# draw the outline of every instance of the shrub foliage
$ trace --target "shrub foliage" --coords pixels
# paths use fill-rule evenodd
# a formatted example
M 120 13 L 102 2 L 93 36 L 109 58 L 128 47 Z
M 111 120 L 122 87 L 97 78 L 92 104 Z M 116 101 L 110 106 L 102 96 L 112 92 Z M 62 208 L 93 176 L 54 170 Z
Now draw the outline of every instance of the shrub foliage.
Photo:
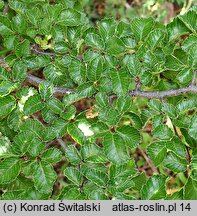
M 183 15 L 174 18 L 172 22 L 166 25 L 157 22 L 152 18 L 136 18 L 129 22 L 117 21 L 112 18 L 105 18 L 94 25 L 89 22 L 80 5 L 75 1 L 53 1 L 49 2 L 45 0 L 9 0 L 7 4 L 0 0 L 1 13 L 0 18 L 0 65 L 0 177 L 1 199 L 197 199 L 197 116 L 196 112 L 197 102 L 196 72 L 197 66 L 197 11 L 195 7 Z M 151 174 L 141 169 L 145 163 L 152 170 Z M 145 159 L 139 160 L 138 154 Z

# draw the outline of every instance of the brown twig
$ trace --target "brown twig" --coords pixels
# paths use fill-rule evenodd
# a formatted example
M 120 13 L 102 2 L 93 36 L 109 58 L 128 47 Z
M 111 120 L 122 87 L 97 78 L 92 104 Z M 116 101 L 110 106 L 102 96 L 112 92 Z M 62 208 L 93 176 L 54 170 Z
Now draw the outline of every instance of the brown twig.
M 151 168 L 153 172 L 159 174 L 159 173 L 158 169 L 157 169 L 149 158 L 143 150 L 139 147 L 138 148 L 138 149 L 141 154 L 144 158 L 149 166 Z
M 181 88 L 177 89 L 162 91 L 143 91 L 139 90 L 140 86 L 141 85 L 137 83 L 136 88 L 128 93 L 129 96 L 139 97 L 154 98 L 162 99 L 166 97 L 180 95 L 186 93 L 197 93 L 197 87 L 195 84 L 196 80 L 197 70 L 195 70 L 194 73 L 191 83 L 186 87 Z M 75 91 L 73 89 L 69 89 L 62 87 L 54 87 L 54 96 L 55 94 L 62 95 L 69 94 Z M 39 78 L 30 74 L 28 74 L 26 78 L 27 81 L 36 86 L 38 86 L 42 81 L 43 80 Z M 0 65 L 6 69 L 6 64 L 3 58 L 0 58 Z M 116 95 L 112 95 L 109 97 L 114 98 L 116 97 Z

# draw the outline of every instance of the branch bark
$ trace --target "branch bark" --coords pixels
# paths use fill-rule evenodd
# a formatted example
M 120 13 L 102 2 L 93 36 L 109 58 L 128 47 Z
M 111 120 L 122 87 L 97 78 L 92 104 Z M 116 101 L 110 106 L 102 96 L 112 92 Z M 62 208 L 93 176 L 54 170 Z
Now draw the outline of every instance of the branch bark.
M 162 91 L 142 91 L 139 89 L 140 87 L 138 84 L 134 90 L 129 91 L 128 95 L 131 96 L 138 97 L 155 98 L 162 99 L 166 97 L 180 95 L 186 93 L 197 93 L 196 78 L 197 74 L 197 70 L 195 70 L 194 73 L 191 83 L 186 87 L 181 88 L 177 89 Z M 73 90 L 75 89 L 69 89 L 62 87 L 54 87 L 54 95 L 62 95 L 69 94 L 75 91 Z M 33 75 L 29 74 L 28 74 L 26 78 L 27 81 L 31 84 L 38 86 L 43 80 Z M 6 64 L 6 63 L 3 58 L 0 58 L 0 65 L 6 69 L 10 67 Z M 116 95 L 112 95 L 109 97 L 113 98 L 117 96 Z

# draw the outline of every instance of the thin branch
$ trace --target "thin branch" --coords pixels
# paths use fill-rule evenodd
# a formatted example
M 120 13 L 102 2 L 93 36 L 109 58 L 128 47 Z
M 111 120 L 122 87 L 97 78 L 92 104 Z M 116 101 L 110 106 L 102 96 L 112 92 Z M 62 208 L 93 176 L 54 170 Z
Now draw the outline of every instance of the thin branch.
M 164 91 L 147 91 L 147 92 L 145 91 L 133 90 L 129 92 L 129 96 L 141 97 L 152 98 L 159 98 L 159 99 L 170 96 L 175 96 L 180 95 L 184 93 L 188 93 L 190 92 L 197 93 L 197 86 L 190 85 L 187 87 L 185 87 L 177 89 Z
M 57 141 L 61 146 L 65 151 L 67 146 L 66 144 L 62 139 L 58 138 L 57 137 Z
M 140 148 L 138 147 L 139 150 L 141 154 L 144 158 L 149 166 L 152 170 L 153 172 L 159 174 L 159 172 L 157 168 L 156 168 L 152 162 L 148 157 L 144 151 Z
M 172 90 L 160 91 L 143 91 L 139 90 L 140 86 L 140 84 L 137 84 L 136 88 L 128 93 L 129 96 L 141 97 L 152 98 L 157 98 L 162 99 L 166 97 L 180 95 L 186 93 L 197 93 L 197 87 L 195 84 L 196 82 L 197 70 L 195 70 L 194 73 L 191 83 L 186 87 L 181 88 Z M 71 93 L 75 91 L 73 89 L 69 89 L 62 87 L 54 87 L 54 95 L 63 95 Z M 26 80 L 32 84 L 36 86 L 38 86 L 43 80 L 37 77 L 30 74 L 28 74 Z M 0 58 L 0 65 L 6 69 L 9 67 L 5 62 L 3 58 Z M 115 95 L 111 95 L 110 98 L 112 100 L 117 96 Z
M 63 87 L 54 87 L 54 91 L 53 94 L 56 95 L 63 95 L 72 93 L 74 90 L 65 88 Z M 26 79 L 29 83 L 34 85 L 37 86 L 44 80 L 42 79 L 41 79 L 33 75 L 29 74 L 28 74 L 26 78 Z
M 3 15 L 6 15 L 9 9 L 9 5 L 8 2 L 5 2 L 4 4 Z
M 48 52 L 41 50 L 36 47 L 36 45 L 32 45 L 31 48 L 31 50 L 35 53 L 39 54 L 48 55 L 52 57 L 58 55 L 56 53 Z

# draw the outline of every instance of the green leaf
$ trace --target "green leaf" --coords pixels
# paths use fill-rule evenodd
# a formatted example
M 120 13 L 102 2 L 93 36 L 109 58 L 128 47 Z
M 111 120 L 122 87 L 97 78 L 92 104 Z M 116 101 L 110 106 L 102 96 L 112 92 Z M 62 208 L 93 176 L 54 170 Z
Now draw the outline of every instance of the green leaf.
M 186 160 L 179 157 L 174 154 L 175 153 L 170 152 L 166 157 L 163 163 L 165 167 L 166 167 L 171 170 L 175 173 L 184 172 L 187 168 L 187 162 Z
M 188 100 L 183 100 L 177 104 L 177 108 L 179 115 L 182 113 L 186 112 L 186 111 L 194 109 L 197 105 L 197 101 L 193 99 L 186 99 Z
M 16 104 L 15 99 L 14 97 L 9 95 L 10 96 L 0 97 L 0 118 L 4 118 L 6 116 L 15 108 Z
M 30 97 L 25 104 L 24 109 L 24 111 L 25 115 L 29 115 L 34 113 L 38 111 L 43 109 L 44 108 L 44 104 L 41 99 L 40 95 L 34 95 Z
M 26 75 L 27 71 L 27 67 L 26 64 L 22 61 L 17 61 L 13 66 L 12 75 L 14 80 L 18 81 L 22 81 L 21 82 L 25 79 L 27 74 Z
M 61 117 L 65 119 L 66 120 L 70 120 L 74 118 L 76 113 L 76 107 L 72 105 L 71 106 L 67 106 L 65 112 L 61 113 L 60 116 Z
M 197 115 L 194 115 L 191 120 L 191 121 L 188 132 L 191 137 L 197 140 Z
M 169 35 L 169 39 L 172 40 L 178 37 L 179 36 L 189 32 L 189 30 L 178 18 L 174 18 L 173 21 L 172 23 L 171 21 L 171 23 L 167 25 L 167 30 Z
M 102 20 L 97 23 L 97 24 L 99 31 L 100 35 L 102 36 L 103 40 L 107 40 L 109 37 L 113 36 L 115 31 L 115 27 L 116 23 L 114 19 L 106 18 Z
M 104 109 L 106 110 L 102 110 L 102 108 L 99 113 L 99 120 L 103 121 L 104 122 L 110 126 L 114 126 L 117 125 L 119 121 L 121 116 L 118 114 L 117 110 L 110 108 L 106 109 L 107 107 Z
M 127 71 L 123 70 L 118 71 L 114 70 L 112 70 L 111 69 L 110 74 L 112 80 L 112 84 L 113 92 L 118 95 L 123 95 L 127 93 L 128 92 L 129 84 L 129 77 Z
M 98 58 L 94 59 L 90 62 L 89 62 L 87 70 L 87 75 L 89 80 L 91 81 L 95 81 L 99 80 L 103 71 L 103 58 L 101 57 L 96 57 Z
M 49 164 L 45 162 L 41 162 L 36 165 L 34 174 L 33 175 L 33 179 L 35 187 L 40 193 L 50 193 L 52 191 L 53 187 L 53 185 L 57 177 L 57 175 L 54 170 L 51 164 Z
M 56 133 L 56 137 L 59 138 L 63 137 L 67 131 L 67 123 L 64 119 L 60 118 L 56 118 L 53 122 L 52 127 L 52 131 L 53 129 Z
M 75 144 L 71 144 L 67 146 L 65 153 L 66 157 L 69 161 L 71 163 L 74 165 L 75 165 L 79 164 L 81 160 L 81 156 L 80 154 L 74 145 Z
M 44 137 L 44 133 L 45 129 L 41 122 L 37 120 L 28 118 L 28 119 L 25 120 L 20 126 L 20 131 L 25 131 L 29 132 L 30 131 L 34 133 L 35 135 L 41 139 Z
M 165 186 L 166 177 L 165 177 L 161 175 L 155 175 L 151 177 L 150 177 L 146 183 L 142 188 L 141 191 L 141 196 L 142 200 L 157 200 L 164 199 L 166 197 L 166 193 Z
M 78 143 L 82 145 L 85 143 L 86 139 L 83 133 L 76 124 L 68 124 L 67 128 L 68 132 L 69 135 Z
M 42 159 L 43 160 L 49 163 L 55 163 L 59 162 L 62 158 L 62 154 L 61 151 L 55 148 L 50 148 L 43 152 L 41 157 Z
M 98 163 L 102 163 L 107 161 L 107 159 L 103 153 L 102 149 L 98 146 L 94 144 L 87 144 L 89 145 L 84 145 L 81 150 L 81 154 L 83 159 L 86 161 L 88 161 Z
M 40 95 L 43 100 L 48 100 L 53 94 L 54 88 L 53 84 L 50 83 L 46 81 L 42 81 L 39 86 L 39 91 Z
M 163 103 L 162 106 L 162 111 L 166 113 L 170 118 L 175 118 L 177 116 L 176 107 L 172 104 L 167 103 Z
M 71 181 L 76 185 L 79 186 L 81 185 L 82 181 L 83 178 L 81 174 L 76 168 L 72 167 L 67 167 L 64 171 L 64 175 Z
M 103 141 L 104 149 L 106 155 L 111 162 L 115 164 L 121 164 L 125 163 L 128 159 L 128 155 L 127 152 L 123 139 L 117 134 L 108 134 L 104 137 Z
M 154 49 L 158 46 L 165 36 L 165 34 L 163 30 L 161 29 L 156 29 L 152 31 L 148 36 L 146 40 L 147 45 L 149 49 L 153 50 Z
M 26 56 L 30 55 L 30 42 L 27 40 L 25 40 L 16 46 L 16 50 L 15 53 L 16 51 L 16 56 L 20 58 L 23 57 L 28 57 Z
M 193 70 L 191 69 L 186 68 L 182 70 L 180 70 L 182 71 L 178 73 L 176 77 L 178 81 L 182 84 L 186 84 L 190 82 L 191 82 L 193 75 Z
M 58 19 L 58 23 L 64 26 L 77 26 L 81 24 L 81 14 L 75 10 L 73 9 L 65 9 L 67 10 L 62 10 Z
M 152 132 L 156 138 L 163 140 L 168 140 L 172 138 L 173 136 L 173 132 L 168 126 L 164 125 L 160 125 L 156 127 Z
M 197 13 L 194 11 L 189 11 L 183 15 L 178 17 L 185 25 L 190 30 L 195 34 L 197 33 L 197 25 L 196 27 Z
M 76 92 L 74 93 L 72 93 L 64 97 L 63 101 L 66 105 L 67 106 L 68 106 L 75 102 L 84 98 L 91 97 L 96 91 L 93 85 L 91 85 L 93 84 L 88 82 L 84 84 L 83 84 L 77 88 Z
M 135 18 L 137 19 L 133 19 L 131 23 L 131 27 L 134 34 L 137 39 L 141 41 L 142 40 L 144 40 L 151 31 L 151 30 L 154 26 L 154 22 L 153 18 Z
M 184 199 L 187 200 L 196 200 L 197 198 L 197 181 L 193 180 L 190 178 L 188 178 L 188 180 L 184 188 Z
M 89 46 L 92 46 L 90 47 L 101 49 L 101 50 L 104 49 L 104 45 L 105 46 L 103 41 L 101 37 L 98 35 L 94 33 L 88 33 L 85 39 L 85 43 Z
M 0 176 L 1 176 L 0 180 L 0 184 L 6 184 L 11 182 L 15 180 L 19 174 L 21 170 L 21 160 L 20 162 L 19 158 L 14 157 L 10 157 L 5 159 L 2 161 L 1 159 L 0 164 Z
M 128 96 L 120 96 L 122 97 L 118 97 L 116 101 L 116 107 L 119 113 L 122 114 L 130 110 L 132 101 L 131 102 L 131 98 Z
M 97 93 L 95 97 L 97 106 L 101 107 L 99 108 L 108 107 L 109 105 L 109 101 L 107 95 L 104 93 L 100 92 L 98 93 Z
M 164 159 L 166 155 L 167 151 L 166 147 L 166 143 L 164 142 L 156 142 L 152 143 L 152 144 L 148 146 L 147 151 L 148 154 L 155 165 L 156 166 L 158 166 Z
M 113 55 L 117 55 L 122 53 L 124 52 L 126 47 L 125 45 L 120 38 L 116 37 L 111 37 L 107 43 L 107 48 L 106 48 L 108 53 Z
M 107 183 L 108 179 L 106 173 L 105 173 L 101 171 L 96 169 L 92 169 L 92 168 L 87 166 L 83 166 L 81 169 L 82 172 L 84 176 L 95 184 L 101 187 L 105 187 Z
M 84 64 L 79 61 L 81 60 L 77 59 L 73 59 L 70 64 L 69 69 L 69 74 L 72 80 L 77 84 L 79 84 L 79 85 L 84 83 L 86 78 L 86 68 Z
M 166 147 L 167 149 L 172 151 L 173 153 L 182 158 L 186 158 L 186 149 L 184 144 L 179 138 L 175 137 L 170 141 L 167 141 L 166 143 Z
M 123 140 L 126 145 L 132 149 L 135 149 L 139 144 L 141 140 L 139 131 L 136 129 L 128 125 L 123 125 L 125 126 L 118 127 L 117 130 L 117 134 L 119 134 L 120 138 L 121 136 Z
M 42 150 L 43 146 L 39 138 L 35 137 L 35 134 L 31 131 L 25 131 L 18 133 L 14 138 L 14 145 L 12 147 L 14 151 L 18 154 L 23 155 L 28 151 L 30 151 L 32 155 L 39 153 L 39 150 Z
M 15 89 L 19 87 L 19 83 L 12 83 L 14 82 L 7 80 L 5 80 L 1 82 L 0 85 L 0 97 L 3 97 L 9 94 L 15 90 Z
M 161 101 L 157 99 L 153 99 L 151 100 L 150 100 L 148 104 L 150 108 L 158 112 L 161 112 L 162 106 L 161 102 L 159 102 Z
M 64 110 L 64 104 L 59 100 L 55 98 L 52 98 L 48 100 L 47 103 L 47 104 L 52 111 L 57 114 L 61 114 Z

